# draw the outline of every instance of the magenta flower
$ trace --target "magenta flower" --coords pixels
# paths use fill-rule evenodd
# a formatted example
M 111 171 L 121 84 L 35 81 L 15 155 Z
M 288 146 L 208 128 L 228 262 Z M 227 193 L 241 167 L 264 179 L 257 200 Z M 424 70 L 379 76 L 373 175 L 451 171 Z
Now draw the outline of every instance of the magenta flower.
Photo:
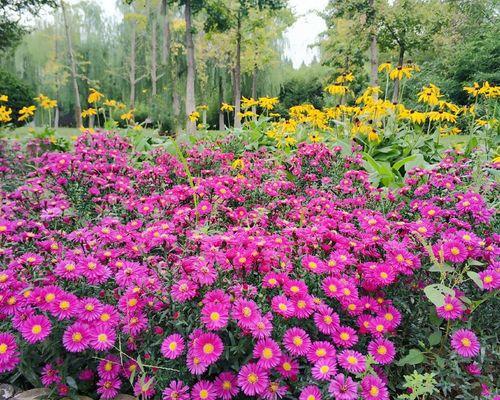
M 212 303 L 204 306 L 201 312 L 201 320 L 205 325 L 208 330 L 219 330 L 223 328 L 227 325 L 229 318 L 229 313 L 227 309 L 216 303 Z
M 97 325 L 90 330 L 90 345 L 94 350 L 102 351 L 111 349 L 114 345 L 116 338 L 116 334 L 115 330 L 110 327 L 101 325 Z
M 237 377 L 231 372 L 223 372 L 215 379 L 214 384 L 214 388 L 217 395 L 224 400 L 229 400 L 238 394 L 239 390 L 237 382 Z
M 364 356 L 360 353 L 356 351 L 350 350 L 346 350 L 338 355 L 338 362 L 340 366 L 349 372 L 354 373 L 360 373 L 365 371 L 366 365 Z
M 312 370 L 312 375 L 314 379 L 321 380 L 329 380 L 337 372 L 335 359 L 330 358 L 324 358 L 319 360 L 313 365 Z
M 253 354 L 254 358 L 258 358 L 257 364 L 261 367 L 266 370 L 274 367 L 279 364 L 282 353 L 278 344 L 274 340 L 270 339 L 262 339 L 257 342 L 254 348 Z
M 250 363 L 241 367 L 237 380 L 239 386 L 243 392 L 245 394 L 249 396 L 261 395 L 265 392 L 269 384 L 269 378 L 266 372 L 260 367 L 256 364 Z
M 193 387 L 191 391 L 191 400 L 215 400 L 217 397 L 216 391 L 214 387 L 214 384 L 208 381 L 204 380 L 200 380 L 200 381 L 196 383 Z
M 48 337 L 51 331 L 52 326 L 50 320 L 46 316 L 42 315 L 35 315 L 30 317 L 20 326 L 20 331 L 22 335 L 25 340 L 32 344 L 43 340 Z
M 213 333 L 202 333 L 195 337 L 192 343 L 193 352 L 194 356 L 198 357 L 202 364 L 208 365 L 212 364 L 217 361 L 222 353 L 224 346 L 222 341 L 219 336 Z
M 290 354 L 295 355 L 304 355 L 308 352 L 311 345 L 311 341 L 309 337 L 305 331 L 300 328 L 295 327 L 293 328 L 289 328 L 285 333 L 283 339 L 283 344 Z
M 90 342 L 89 327 L 85 324 L 80 322 L 76 322 L 68 327 L 65 331 L 63 335 L 63 344 L 66 349 L 70 352 L 80 352 L 84 350 L 89 346 Z
M 184 340 L 181 335 L 177 334 L 172 334 L 164 339 L 161 346 L 161 351 L 164 357 L 170 359 L 174 359 L 180 356 L 184 349 Z
M 121 382 L 119 378 L 115 377 L 114 378 L 108 379 L 103 378 L 98 381 L 97 386 L 97 392 L 101 398 L 107 400 L 114 399 L 118 394 L 121 387 Z
M 14 336 L 10 333 L 4 332 L 0 332 L 0 374 L 14 370 L 19 362 L 19 353 L 16 341 Z
M 389 400 L 389 396 L 388 391 L 384 383 L 378 376 L 369 375 L 362 379 L 361 385 L 362 391 L 362 396 L 364 400 Z
M 322 400 L 322 396 L 321 392 L 318 387 L 313 385 L 308 385 L 310 386 L 307 386 L 303 389 L 302 390 L 299 397 L 299 400 Z
M 473 357 L 479 354 L 480 344 L 475 334 L 471 330 L 463 329 L 459 329 L 452 334 L 451 339 L 451 345 L 454 350 L 460 355 L 464 357 Z
M 391 341 L 383 338 L 379 338 L 372 341 L 368 344 L 368 351 L 373 357 L 376 362 L 380 364 L 384 365 L 388 364 L 392 362 L 394 358 L 396 353 L 394 345 Z
M 171 381 L 168 387 L 163 391 L 162 396 L 163 400 L 189 400 L 190 398 L 189 391 L 189 387 L 181 381 Z
M 438 316 L 447 320 L 452 320 L 457 319 L 461 317 L 464 310 L 461 301 L 457 298 L 453 296 L 446 295 L 444 300 L 444 304 L 441 306 L 436 308 L 437 314 Z
M 358 398 L 357 389 L 357 385 L 350 377 L 346 377 L 342 374 L 338 374 L 330 383 L 328 388 L 328 392 L 337 400 L 355 400 Z

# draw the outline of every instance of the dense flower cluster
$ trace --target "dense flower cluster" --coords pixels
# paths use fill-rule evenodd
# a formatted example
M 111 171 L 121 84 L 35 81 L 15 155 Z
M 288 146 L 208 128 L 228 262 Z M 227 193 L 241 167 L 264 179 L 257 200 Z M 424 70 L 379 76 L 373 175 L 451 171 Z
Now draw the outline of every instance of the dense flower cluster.
M 304 144 L 282 165 L 264 151 L 246 154 L 240 159 L 206 145 L 187 150 L 185 164 L 167 153 L 154 152 L 151 163 L 134 164 L 129 144 L 120 137 L 106 134 L 81 135 L 72 152 L 29 155 L 18 149 L 18 162 L 32 166 L 13 189 L 1 192 L 0 241 L 0 373 L 12 373 L 35 349 L 40 356 L 31 363 L 45 386 L 55 387 L 62 396 L 73 390 L 95 392 L 103 399 L 111 399 L 121 392 L 165 399 L 230 399 L 239 394 L 273 400 L 287 395 L 304 400 L 390 399 L 387 372 L 398 355 L 398 332 L 405 323 L 405 310 L 399 309 L 391 291 L 398 283 L 416 284 L 431 267 L 459 270 L 466 265 L 478 273 L 481 289 L 464 280 L 444 296 L 436 311 L 438 317 L 447 320 L 451 335 L 442 344 L 465 359 L 477 356 L 482 345 L 466 321 L 472 305 L 464 290 L 490 293 L 499 288 L 498 237 L 490 228 L 494 212 L 480 194 L 465 187 L 471 172 L 466 160 L 458 161 L 448 156 L 432 171 L 414 170 L 401 190 L 393 192 L 372 188 L 358 153 L 343 157 L 340 148 L 331 149 L 319 144 Z M 17 166 L 1 159 L 3 178 L 13 179 Z M 476 364 L 467 364 L 469 374 L 480 375 Z M 415 296 L 426 303 L 421 289 Z M 400 390 L 396 381 L 390 390 Z

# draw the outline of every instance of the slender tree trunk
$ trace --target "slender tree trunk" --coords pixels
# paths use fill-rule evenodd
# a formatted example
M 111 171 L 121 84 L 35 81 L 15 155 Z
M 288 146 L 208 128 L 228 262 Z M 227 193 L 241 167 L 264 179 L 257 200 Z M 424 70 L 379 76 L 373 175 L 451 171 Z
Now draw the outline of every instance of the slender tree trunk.
M 170 43 L 171 39 L 169 17 L 168 5 L 167 0 L 162 0 L 161 7 L 161 13 L 163 17 L 162 24 L 163 37 L 162 46 L 162 50 L 161 59 L 162 65 L 166 66 L 168 64 L 170 55 Z
M 181 131 L 183 123 L 180 116 L 181 114 L 181 99 L 178 86 L 176 82 L 180 79 L 180 74 L 179 67 L 176 63 L 175 68 L 175 75 L 172 75 L 176 78 L 172 82 L 172 109 L 176 126 L 175 125 L 176 135 Z
M 187 132 L 191 134 L 196 131 L 196 123 L 190 121 L 188 117 L 195 111 L 196 104 L 195 103 L 195 63 L 194 48 L 192 28 L 191 0 L 186 0 L 185 5 L 186 38 L 187 66 L 186 93 L 186 108 Z
M 397 79 L 394 82 L 394 88 L 393 92 L 392 101 L 394 103 L 398 102 L 399 95 L 400 89 L 400 81 L 401 80 Z M 398 64 L 397 68 L 401 68 L 403 67 L 404 59 L 405 48 L 404 47 L 400 45 Z
M 241 15 L 239 12 L 237 21 L 236 54 L 236 63 L 234 71 L 234 128 L 241 128 L 241 119 L 240 115 L 241 107 L 241 38 Z
M 158 82 L 157 73 L 157 22 L 156 15 L 153 15 L 152 18 L 151 44 L 151 71 L 152 93 L 152 97 L 156 96 L 157 92 L 157 80 Z
M 74 55 L 67 17 L 65 4 L 63 0 L 61 0 L 61 7 L 63 16 L 66 38 L 67 43 L 70 66 L 71 76 L 75 99 L 75 120 L 78 128 L 82 126 L 82 122 L 80 96 L 77 79 L 77 68 Z
M 257 72 L 258 74 L 257 64 L 254 64 L 254 67 L 252 73 L 252 97 L 253 99 L 257 99 Z M 257 108 L 255 104 L 253 107 L 252 105 L 252 111 L 254 114 L 253 118 L 254 122 L 257 118 L 256 116 Z
M 56 63 L 58 59 L 59 49 L 57 35 L 57 25 L 54 25 L 54 48 L 55 52 L 54 56 Z M 58 129 L 59 125 L 60 112 L 59 109 L 59 101 L 56 107 L 55 106 L 54 117 L 54 128 Z M 56 98 L 59 99 L 61 98 L 60 93 L 60 77 L 58 72 L 56 70 Z
M 373 87 L 378 85 L 378 49 L 377 36 L 375 22 L 375 13 L 374 0 L 369 0 L 370 14 L 370 21 L 369 19 L 371 33 L 370 50 L 370 63 L 371 67 L 370 72 L 370 85 Z
M 373 32 L 371 36 L 370 51 L 370 62 L 371 66 L 370 79 L 370 83 L 371 87 L 378 86 L 378 54 L 377 35 Z
M 225 129 L 224 112 L 221 110 L 222 104 L 224 101 L 224 95 L 223 84 L 222 73 L 223 72 L 219 71 L 218 84 L 219 105 L 219 121 L 218 126 L 221 131 Z
M 129 80 L 130 87 L 129 106 L 133 109 L 135 105 L 135 96 L 136 74 L 136 31 L 137 29 L 136 22 L 132 22 L 131 42 L 130 57 Z

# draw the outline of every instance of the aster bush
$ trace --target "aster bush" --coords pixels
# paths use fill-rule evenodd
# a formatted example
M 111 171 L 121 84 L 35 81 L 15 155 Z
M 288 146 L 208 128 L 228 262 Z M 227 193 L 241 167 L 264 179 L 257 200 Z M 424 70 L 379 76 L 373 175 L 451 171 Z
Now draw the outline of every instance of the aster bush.
M 178 150 L 176 157 L 161 149 L 152 150 L 140 163 L 128 140 L 106 132 L 80 135 L 71 152 L 31 151 L 40 148 L 36 142 L 25 148 L 13 143 L 1 144 L 0 285 L 0 379 L 25 387 L 44 385 L 56 396 L 83 394 L 110 400 L 122 392 L 148 399 L 216 399 L 247 398 L 316 400 L 332 398 L 340 400 L 406 398 L 494 398 L 498 358 L 495 326 L 499 275 L 495 184 L 491 174 L 496 165 L 479 165 L 457 153 L 450 153 L 431 170 L 413 169 L 407 176 L 403 187 L 396 190 L 373 188 L 357 147 L 350 151 L 321 144 L 300 144 L 295 153 L 278 156 L 263 149 L 244 152 L 237 160 L 226 144 L 199 143 Z

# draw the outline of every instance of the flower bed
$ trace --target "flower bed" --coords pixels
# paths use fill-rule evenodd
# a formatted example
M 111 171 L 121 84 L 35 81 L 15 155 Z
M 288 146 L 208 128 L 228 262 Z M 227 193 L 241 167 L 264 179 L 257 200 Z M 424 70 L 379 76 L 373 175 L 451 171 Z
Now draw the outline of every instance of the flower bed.
M 450 155 L 431 171 L 415 169 L 398 192 L 371 187 L 359 153 L 342 155 L 340 148 L 331 149 L 319 144 L 301 144 L 295 154 L 280 162 L 263 150 L 237 158 L 210 145 L 194 146 L 180 159 L 159 151 L 152 155 L 153 163 L 137 163 L 128 142 L 110 134 L 81 135 L 71 153 L 43 152 L 35 145 L 26 150 L 2 143 L 0 164 L 3 184 L 0 223 L 0 376 L 26 386 L 42 384 L 60 395 L 79 393 L 111 399 L 121 392 L 166 399 L 297 398 L 304 400 L 334 399 L 448 398 L 495 395 L 492 385 L 498 363 L 494 324 L 499 272 L 495 211 L 488 204 L 495 194 L 492 179 L 477 180 L 478 168 L 468 160 Z

